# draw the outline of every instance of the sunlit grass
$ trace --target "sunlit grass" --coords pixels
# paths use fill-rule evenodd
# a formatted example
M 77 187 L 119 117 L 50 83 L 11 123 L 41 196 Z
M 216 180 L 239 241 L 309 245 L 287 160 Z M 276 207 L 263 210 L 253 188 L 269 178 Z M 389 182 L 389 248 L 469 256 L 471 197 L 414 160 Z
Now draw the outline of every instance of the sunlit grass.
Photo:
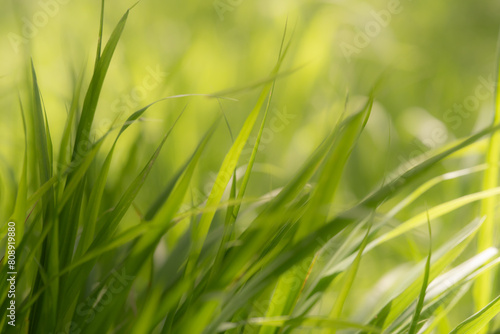
M 342 107 L 337 104 L 321 130 L 309 129 L 322 139 L 305 160 L 288 167 L 279 185 L 265 183 L 255 168 L 269 132 L 277 136 L 279 128 L 270 111 L 280 87 L 294 81 L 308 67 L 287 62 L 301 45 L 287 23 L 282 30 L 281 42 L 268 51 L 275 59 L 258 81 L 207 93 L 172 94 L 115 117 L 106 129 L 93 133 L 104 89 L 134 9 L 128 9 L 107 38 L 103 31 L 106 12 L 103 0 L 96 55 L 91 77 L 85 78 L 83 69 L 67 92 L 72 95 L 60 136 L 54 138 L 35 56 L 29 67 L 18 106 L 23 126 L 17 130 L 24 134 L 19 170 L 10 174 L 11 191 L 0 197 L 10 222 L 16 222 L 16 328 L 8 324 L 9 286 L 4 279 L 0 287 L 1 314 L 0 332 L 31 333 L 262 333 L 476 333 L 500 330 L 494 320 L 500 309 L 496 275 L 500 261 L 495 237 L 495 208 L 500 189 L 498 182 L 498 142 L 500 95 L 497 91 L 495 121 L 488 127 L 419 155 L 412 166 L 401 166 L 393 176 L 382 175 L 372 191 L 359 198 L 348 192 L 345 182 L 360 182 L 371 167 L 366 164 L 352 171 L 360 146 L 368 145 L 365 135 L 388 75 L 366 79 L 365 95 L 357 104 L 348 97 Z M 163 134 L 151 142 L 130 140 L 131 129 L 148 129 L 144 119 L 158 107 L 165 109 Z M 182 125 L 194 98 L 216 106 L 197 124 Z M 230 110 L 241 96 L 254 99 L 249 110 L 240 110 L 244 119 L 235 127 Z M 193 193 L 204 187 L 207 156 L 217 167 L 213 181 L 198 202 Z M 462 214 L 467 207 L 480 203 L 481 210 L 473 210 L 472 218 Z M 399 237 L 406 236 L 401 254 L 393 254 Z M 184 136 L 197 143 L 193 148 L 175 140 Z M 10 271 L 5 256 L 1 264 L 2 278 Z M 484 152 L 473 145 L 486 140 L 489 148 Z M 115 163 L 119 155 L 131 156 L 124 165 Z M 467 186 L 483 176 L 483 188 Z M 471 164 L 457 155 L 480 157 Z M 279 97 L 306 105 L 297 96 Z M 443 197 L 433 191 L 455 188 Z M 476 310 L 469 304 L 473 289 Z M 7 236 L 8 224 L 3 222 L 2 233 Z M 185 152 L 177 157 L 173 147 Z M 427 223 L 428 232 L 418 234 Z M 386 159 L 374 152 L 375 160 Z M 463 186 L 445 188 L 451 183 Z

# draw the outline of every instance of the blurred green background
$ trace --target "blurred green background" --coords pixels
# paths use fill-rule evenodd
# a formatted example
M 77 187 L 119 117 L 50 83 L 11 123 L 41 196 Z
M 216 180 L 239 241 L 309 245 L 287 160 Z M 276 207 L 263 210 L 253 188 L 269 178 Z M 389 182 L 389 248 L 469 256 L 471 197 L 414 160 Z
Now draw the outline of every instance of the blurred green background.
M 344 107 L 345 97 L 349 94 L 349 110 L 356 110 L 378 78 L 383 77 L 370 120 L 349 162 L 335 206 L 342 209 L 364 197 L 402 164 L 406 167 L 418 155 L 467 135 L 490 123 L 493 116 L 493 83 L 495 76 L 500 2 L 408 0 L 394 1 L 300 1 L 257 0 L 175 1 L 143 0 L 132 10 L 107 76 L 94 123 L 96 139 L 116 120 L 123 120 L 135 110 L 162 97 L 180 94 L 208 94 L 229 89 L 249 86 L 266 78 L 277 58 L 285 24 L 293 33 L 291 49 L 284 65 L 284 70 L 296 70 L 277 81 L 269 118 L 248 192 L 249 197 L 260 196 L 283 185 L 335 125 Z M 2 0 L 0 15 L 0 149 L 2 181 L 0 219 L 6 220 L 15 199 L 6 174 L 18 175 L 23 158 L 24 144 L 18 97 L 28 101 L 27 79 L 30 57 L 35 65 L 54 143 L 59 143 L 76 80 L 84 71 L 84 88 L 90 79 L 98 34 L 100 1 L 60 0 Z M 118 144 L 109 181 L 103 209 L 112 207 L 121 194 L 115 189 L 124 189 L 138 172 L 183 108 L 187 107 L 135 203 L 138 211 L 146 208 L 190 154 L 212 122 L 224 111 L 233 134 L 237 133 L 258 97 L 257 88 L 224 95 L 238 101 L 199 97 L 172 99 L 157 104 L 146 113 L 142 123 L 132 127 Z M 231 135 L 226 126 L 221 126 L 201 160 L 186 208 L 204 201 L 226 152 L 231 145 Z M 407 242 L 413 241 L 421 255 L 425 253 L 426 234 L 417 232 L 407 238 L 392 242 L 369 255 L 359 281 L 374 282 L 364 274 L 381 275 L 399 260 L 416 257 Z M 400 218 L 419 212 L 429 203 L 433 205 L 480 189 L 481 175 L 473 175 L 464 180 L 451 181 L 433 190 Z M 439 244 L 478 214 L 478 206 L 472 205 L 444 217 L 433 232 Z M 481 145 L 476 145 L 465 154 L 445 162 L 434 174 L 482 163 Z M 107 1 L 104 28 L 105 41 L 125 10 L 135 3 L 126 1 Z M 250 155 L 251 145 L 243 153 L 239 166 L 244 166 Z M 130 211 L 123 225 L 136 220 L 136 212 Z M 457 318 L 461 319 L 472 311 L 457 309 Z M 366 293 L 360 288 L 352 297 Z M 186 227 L 180 223 L 176 228 L 180 231 Z

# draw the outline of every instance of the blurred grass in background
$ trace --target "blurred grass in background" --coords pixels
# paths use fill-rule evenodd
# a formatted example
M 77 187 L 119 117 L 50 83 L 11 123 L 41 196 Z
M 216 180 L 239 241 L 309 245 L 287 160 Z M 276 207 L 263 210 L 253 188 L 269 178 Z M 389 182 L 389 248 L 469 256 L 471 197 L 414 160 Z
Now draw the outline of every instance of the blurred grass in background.
M 154 105 L 143 116 L 141 124 L 132 126 L 117 144 L 101 206 L 102 213 L 112 208 L 152 154 L 162 137 L 187 104 L 186 110 L 175 127 L 144 186 L 120 224 L 120 230 L 133 226 L 190 156 L 212 123 L 223 111 L 232 132 L 236 135 L 255 104 L 259 89 L 231 92 L 232 88 L 246 87 L 266 79 L 277 58 L 285 24 L 292 33 L 290 50 L 281 69 L 295 72 L 278 78 L 246 196 L 256 198 L 285 185 L 330 132 L 341 117 L 347 92 L 351 110 L 360 110 L 377 78 L 383 77 L 368 122 L 347 163 L 333 207 L 333 214 L 356 204 L 391 175 L 416 163 L 416 157 L 490 125 L 494 112 L 494 89 L 497 72 L 497 44 L 500 4 L 495 2 L 409 1 L 299 1 L 257 0 L 175 1 L 143 0 L 132 10 L 110 66 L 98 105 L 91 137 L 98 140 L 116 118 L 121 123 L 136 110 L 162 97 L 181 94 L 209 94 L 229 90 L 228 99 L 189 97 L 167 100 Z M 35 65 L 53 142 L 60 143 L 75 84 L 83 70 L 85 88 L 90 80 L 99 25 L 100 1 L 42 0 L 38 1 L 3 1 L 0 6 L 0 142 L 2 189 L 0 195 L 0 220 L 7 221 L 14 205 L 16 186 L 8 180 L 19 180 L 24 153 L 24 137 L 18 97 L 26 101 L 32 93 L 26 83 L 30 76 L 30 57 Z M 428 234 L 422 227 L 367 254 L 356 278 L 356 285 L 345 305 L 344 314 L 356 314 L 361 306 L 355 302 L 374 292 L 372 283 L 401 262 L 413 263 L 427 256 Z M 208 197 L 221 163 L 232 144 L 232 134 L 221 123 L 201 157 L 183 204 L 184 210 L 201 205 Z M 482 173 L 440 184 L 398 215 L 399 222 L 407 219 L 429 207 L 482 189 Z M 433 243 L 441 245 L 479 215 L 479 201 L 433 220 Z M 436 165 L 422 180 L 451 171 L 483 163 L 486 145 L 484 141 Z M 107 1 L 104 19 L 103 44 L 122 15 L 133 3 Z M 172 229 L 157 253 L 161 259 L 171 251 L 190 224 L 187 218 Z M 465 302 L 453 309 L 449 317 L 451 328 L 474 312 L 472 293 L 467 293 Z M 255 127 L 238 163 L 240 167 L 248 163 L 257 131 Z M 92 164 L 89 179 L 98 178 L 99 164 Z M 243 215 L 256 216 L 252 206 L 243 204 Z M 36 190 L 36 173 L 29 174 L 30 191 Z M 387 207 L 399 202 L 407 192 L 386 202 Z M 476 253 L 472 246 L 463 256 L 465 260 Z M 336 296 L 331 290 L 325 299 L 327 305 Z M 147 284 L 147 273 L 143 273 L 141 284 Z M 106 141 L 103 152 L 107 152 L 112 144 Z M 104 161 L 105 153 L 99 153 L 98 162 Z M 54 145 L 54 155 L 58 157 L 58 145 Z M 246 225 L 236 226 L 241 232 Z
M 135 8 L 113 60 L 98 108 L 96 121 L 113 119 L 120 110 L 132 111 L 160 97 L 183 93 L 210 93 L 232 87 L 244 86 L 264 78 L 276 55 L 276 51 L 287 16 L 295 30 L 292 50 L 286 64 L 288 68 L 303 67 L 276 88 L 273 108 L 294 115 L 280 133 L 267 136 L 269 141 L 257 159 L 282 167 L 303 159 L 321 139 L 334 122 L 347 90 L 354 96 L 365 93 L 380 73 L 386 71 L 390 74 L 379 95 L 369 131 L 364 137 L 366 152 L 357 153 L 353 168 L 369 163 L 371 168 L 358 175 L 348 187 L 357 198 L 369 191 L 385 172 L 395 168 L 400 162 L 397 157 L 411 150 L 422 150 L 414 141 L 424 141 L 426 146 L 444 144 L 433 140 L 429 130 L 441 126 L 447 134 L 439 136 L 446 141 L 469 133 L 491 117 L 492 94 L 466 117 L 445 112 L 457 103 L 461 104 L 482 83 L 479 77 L 494 78 L 498 4 L 488 3 L 480 5 L 448 2 L 400 1 L 400 13 L 392 15 L 386 28 L 381 25 L 381 31 L 347 61 L 340 46 L 343 42 L 356 47 L 355 36 L 371 22 L 377 22 L 372 13 L 387 10 L 389 2 L 334 1 L 330 2 L 302 1 L 241 1 L 230 10 L 215 9 L 216 2 L 178 2 L 146 1 Z M 22 121 L 17 110 L 17 92 L 24 77 L 27 61 L 31 55 L 37 67 L 54 139 L 61 136 L 66 113 L 65 106 L 70 103 L 72 75 L 78 75 L 84 65 L 89 79 L 97 32 L 99 4 L 78 1 L 56 2 L 57 6 L 45 25 L 38 14 L 49 12 L 37 1 L 6 2 L 0 15 L 3 34 L 0 56 L 2 67 L 2 127 L 2 154 L 10 161 L 19 163 L 22 141 L 14 140 Z M 205 122 L 219 113 L 218 102 L 190 98 L 190 109 L 173 135 L 182 144 L 169 147 L 171 158 L 161 163 L 173 169 L 197 142 Z M 147 116 L 153 120 L 131 132 L 143 131 L 141 141 L 154 142 L 178 109 L 188 101 L 174 100 L 154 107 Z M 255 98 L 249 94 L 238 94 L 239 102 L 223 102 L 231 127 L 239 128 Z M 104 36 L 108 36 L 121 14 L 130 4 L 109 1 L 104 23 Z M 9 32 L 24 37 L 31 21 L 36 32 L 18 45 L 8 40 Z M 225 149 L 221 149 L 221 155 L 208 157 L 202 175 L 215 170 Z M 159 75 L 159 83 L 149 90 L 142 84 L 150 75 L 149 68 Z M 215 146 L 228 147 L 230 142 L 228 134 L 221 133 Z M 121 144 L 127 147 L 137 139 L 131 133 Z M 388 154 L 388 127 L 392 127 L 391 154 Z M 373 159 L 382 155 L 389 159 Z M 263 179 L 259 184 L 266 184 L 269 180 Z

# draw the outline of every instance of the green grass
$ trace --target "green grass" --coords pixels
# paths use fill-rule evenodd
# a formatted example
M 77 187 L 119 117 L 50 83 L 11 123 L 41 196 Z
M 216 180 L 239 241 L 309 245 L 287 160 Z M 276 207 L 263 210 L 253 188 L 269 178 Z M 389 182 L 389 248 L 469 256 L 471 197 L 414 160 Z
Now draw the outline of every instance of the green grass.
M 287 23 L 271 53 L 276 59 L 256 83 L 219 90 L 209 94 L 170 94 L 113 120 L 100 136 L 95 135 L 96 120 L 114 62 L 136 7 L 126 11 L 107 38 L 103 37 L 107 12 L 102 2 L 97 51 L 90 78 L 75 74 L 65 121 L 56 137 L 43 98 L 45 90 L 33 56 L 20 96 L 22 152 L 17 155 L 21 167 L 2 166 L 2 183 L 8 191 L 2 193 L 1 202 L 7 221 L 2 221 L 2 233 L 7 236 L 9 220 L 16 223 L 16 328 L 8 325 L 9 286 L 4 279 L 0 286 L 0 333 L 184 333 L 188 334 L 237 333 L 281 334 L 290 333 L 498 333 L 500 306 L 497 275 L 500 258 L 495 237 L 497 217 L 500 110 L 500 94 L 496 90 L 494 122 L 486 128 L 420 155 L 418 162 L 387 180 L 385 171 L 375 180 L 373 190 L 355 197 L 348 187 L 364 178 L 354 164 L 364 146 L 369 150 L 366 134 L 384 88 L 391 83 L 386 76 L 364 85 L 362 103 L 355 103 L 349 93 L 344 102 L 328 106 L 329 118 L 322 131 L 312 128 L 318 139 L 305 158 L 286 168 L 279 185 L 265 183 L 257 170 L 262 147 L 273 123 L 272 107 L 276 98 L 295 101 L 300 98 L 280 95 L 280 87 L 291 84 L 307 67 L 289 62 L 299 48 L 300 35 L 291 34 Z M 147 141 L 134 141 L 134 131 L 148 132 L 147 118 L 157 108 L 164 108 L 162 134 L 152 133 L 154 145 Z M 193 192 L 202 186 L 208 163 L 218 166 L 212 185 L 201 202 L 196 202 Z M 240 111 L 244 116 L 237 125 L 223 102 L 237 103 L 236 97 L 255 99 Z M 215 111 L 198 123 L 183 123 L 193 109 L 201 114 L 200 105 L 215 104 Z M 5 255 L 0 267 L 4 278 L 10 270 Z M 469 186 L 483 177 L 483 188 Z M 246 146 L 250 146 L 250 157 L 244 156 Z M 232 140 L 220 139 L 228 131 Z M 3 238 L 2 249 L 10 251 Z M 421 236 L 426 223 L 429 232 Z M 375 160 L 384 159 L 374 153 Z

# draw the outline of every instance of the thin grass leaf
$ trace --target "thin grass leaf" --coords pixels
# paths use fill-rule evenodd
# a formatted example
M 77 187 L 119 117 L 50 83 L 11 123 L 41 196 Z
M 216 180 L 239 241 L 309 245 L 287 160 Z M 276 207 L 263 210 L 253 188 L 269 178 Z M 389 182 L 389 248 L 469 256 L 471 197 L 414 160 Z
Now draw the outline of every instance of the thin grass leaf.
M 222 198 L 223 194 L 230 179 L 230 175 L 232 175 L 235 169 L 242 151 L 248 139 L 263 105 L 269 92 L 272 87 L 272 83 L 267 83 L 263 88 L 255 106 L 247 118 L 234 143 L 225 158 L 220 168 L 213 187 L 207 200 L 206 205 L 210 207 L 218 204 Z M 188 272 L 192 271 L 197 261 L 215 213 L 215 211 L 209 212 L 202 215 L 199 222 L 193 232 L 193 248 L 191 258 L 188 263 Z M 288 49 L 289 43 L 285 48 L 283 53 L 272 72 L 272 76 L 278 73 Z
M 368 226 L 365 236 L 360 246 L 356 257 L 350 268 L 347 271 L 343 279 L 343 283 L 340 291 L 336 299 L 333 307 L 330 312 L 329 317 L 333 319 L 341 318 L 342 310 L 348 295 L 350 291 L 357 273 L 361 260 L 364 249 L 367 245 L 371 227 L 371 222 Z M 332 333 L 336 333 L 333 330 Z
M 486 327 L 493 318 L 500 313 L 500 294 L 486 306 L 482 309 L 461 323 L 454 329 L 449 334 L 459 334 L 476 333 L 480 333 L 481 330 Z
M 500 187 L 496 188 L 471 194 L 446 202 L 429 209 L 429 216 L 431 219 L 435 219 L 471 203 L 500 194 Z M 392 230 L 386 233 L 372 242 L 367 248 L 367 250 L 372 250 L 375 246 L 388 241 L 426 223 L 427 212 L 423 212 L 404 222 Z
M 484 220 L 475 220 L 463 229 L 451 240 L 441 247 L 434 253 L 433 260 L 430 266 L 428 281 L 434 280 L 447 266 L 459 256 L 473 239 Z M 398 317 L 411 305 L 414 300 L 418 298 L 424 278 L 425 272 L 424 275 L 418 275 L 417 280 L 413 276 L 415 275 L 408 274 L 410 284 L 405 288 L 394 298 L 390 301 L 391 309 L 385 318 L 385 321 L 382 327 L 385 329 L 389 328 Z M 378 315 L 375 315 L 370 323 L 377 322 Z M 417 267 L 420 273 L 422 271 L 420 264 Z M 383 308 L 379 313 L 384 312 Z
M 429 252 L 427 257 L 422 285 L 418 298 L 413 317 L 410 326 L 408 334 L 416 334 L 418 326 L 420 319 L 420 315 L 422 311 L 424 304 L 424 300 L 426 295 L 426 291 L 428 286 L 430 271 L 430 267 L 432 251 L 432 236 L 430 220 L 427 210 L 427 220 L 429 235 Z
M 94 72 L 85 98 L 82 110 L 82 114 L 78 125 L 74 147 L 73 156 L 73 160 L 79 154 L 78 150 L 82 142 L 90 140 L 90 132 L 98 102 L 106 74 L 116 47 L 123 31 L 129 14 L 129 10 L 127 10 L 118 23 L 112 33 L 101 55 L 96 57 Z M 102 35 L 102 29 L 100 29 L 97 54 L 99 55 Z M 104 1 L 102 1 L 102 6 L 104 6 Z
M 486 220 L 478 236 L 478 251 L 482 251 L 495 245 L 495 236 L 496 210 L 498 202 L 498 196 L 483 199 L 481 203 L 481 215 L 486 216 Z M 488 168 L 485 173 L 483 181 L 483 189 L 486 190 L 492 189 L 499 186 L 498 174 L 498 170 L 500 159 L 500 133 L 493 133 L 489 140 L 486 157 L 486 161 Z M 494 277 L 491 272 L 480 277 L 474 287 L 474 300 L 477 311 L 482 308 L 489 302 L 493 292 Z M 500 33 L 499 35 L 497 49 L 497 71 L 495 93 L 495 111 L 493 119 L 493 125 L 500 125 L 500 93 L 499 89 L 500 81 Z M 482 334 L 487 332 L 487 326 L 482 330 L 478 332 Z
M 81 89 L 83 82 L 84 76 L 83 69 L 81 75 L 80 73 L 80 78 L 75 85 L 73 95 L 65 125 L 60 143 L 59 154 L 57 165 L 57 172 L 62 173 L 68 163 L 68 159 L 67 154 L 70 149 L 70 143 L 71 135 L 73 128 L 75 118 L 80 101 L 80 95 Z M 61 195 L 64 189 L 62 181 L 59 185 L 58 195 Z

